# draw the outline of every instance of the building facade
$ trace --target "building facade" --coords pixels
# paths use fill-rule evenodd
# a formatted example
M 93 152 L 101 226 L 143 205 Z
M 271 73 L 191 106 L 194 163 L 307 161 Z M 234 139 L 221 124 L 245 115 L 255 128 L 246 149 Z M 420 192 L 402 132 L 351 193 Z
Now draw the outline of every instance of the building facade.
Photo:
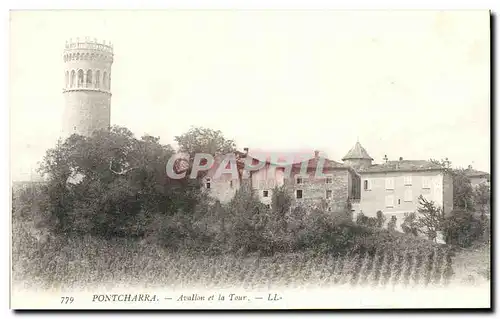
M 348 200 L 359 200 L 360 193 L 359 182 L 359 175 L 350 166 L 320 157 L 317 151 L 309 156 L 297 158 L 287 162 L 282 159 L 256 158 L 249 155 L 248 152 L 237 154 L 238 179 L 234 178 L 235 174 L 222 174 L 215 176 L 221 165 L 227 165 L 226 169 L 230 170 L 230 165 L 219 158 L 215 160 L 214 164 L 204 177 L 202 182 L 204 187 L 210 194 L 221 202 L 228 202 L 243 183 L 247 182 L 262 203 L 271 206 L 274 188 L 284 186 L 293 200 L 293 205 L 300 205 L 310 207 L 326 206 L 327 211 L 345 211 Z M 257 169 L 245 171 L 245 163 L 247 160 Z
M 453 208 L 453 181 L 451 175 L 447 173 L 441 166 L 428 161 L 418 160 L 401 160 L 397 161 L 388 161 L 383 164 L 373 165 L 360 171 L 362 185 L 359 211 L 368 216 L 375 217 L 377 211 L 382 211 L 389 221 L 392 216 L 396 216 L 398 226 L 402 223 L 405 213 L 416 212 L 419 205 L 419 196 L 422 195 L 427 201 L 432 201 L 438 206 L 442 208 L 445 214 L 449 214 Z
M 387 161 L 382 164 L 375 164 L 364 147 L 358 141 L 343 159 L 344 164 L 320 156 L 318 151 L 311 156 L 294 160 L 292 164 L 286 165 L 268 158 L 262 159 L 252 158 L 247 151 L 238 155 L 238 179 L 225 177 L 214 178 L 214 172 L 210 170 L 204 180 L 204 185 L 217 198 L 222 202 L 229 202 L 244 181 L 248 181 L 262 203 L 271 206 L 273 189 L 284 185 L 293 200 L 293 204 L 309 207 L 323 208 L 330 212 L 346 211 L 349 202 L 354 219 L 359 212 L 370 217 L 375 217 L 378 211 L 382 211 L 388 222 L 394 215 L 397 219 L 396 226 L 399 230 L 405 214 L 418 211 L 420 195 L 442 208 L 445 214 L 449 214 L 453 208 L 453 178 L 439 165 L 425 160 L 409 160 Z M 245 171 L 245 160 L 251 160 L 252 167 L 261 162 L 259 169 L 248 172 Z M 220 161 L 215 161 L 214 170 L 220 165 Z
M 113 48 L 111 44 L 102 43 L 86 38 L 84 40 L 77 38 L 76 42 L 71 40 L 66 43 L 63 56 L 64 64 L 64 83 L 63 92 L 65 100 L 65 106 L 63 122 L 63 136 L 66 137 L 75 133 L 80 135 L 89 136 L 95 131 L 109 128 L 110 124 L 111 108 L 111 68 L 113 61 Z

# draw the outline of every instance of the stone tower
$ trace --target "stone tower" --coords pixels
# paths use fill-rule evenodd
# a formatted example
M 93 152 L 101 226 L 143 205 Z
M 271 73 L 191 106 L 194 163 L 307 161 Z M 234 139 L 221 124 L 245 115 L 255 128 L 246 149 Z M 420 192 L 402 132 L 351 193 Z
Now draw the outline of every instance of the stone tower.
M 342 159 L 343 162 L 357 170 L 367 168 L 371 166 L 373 159 L 368 154 L 364 147 L 357 141 L 353 147 Z
M 76 42 L 71 40 L 66 43 L 63 58 L 65 64 L 64 73 L 64 87 L 63 92 L 65 99 L 65 107 L 63 125 L 63 135 L 66 137 L 74 133 L 86 136 L 91 135 L 94 131 L 109 128 L 110 124 L 111 80 L 111 68 L 113 61 L 113 48 L 111 43 L 106 44 L 106 40 L 100 43 L 96 40 L 92 40 L 88 38 L 84 40 L 77 38 Z

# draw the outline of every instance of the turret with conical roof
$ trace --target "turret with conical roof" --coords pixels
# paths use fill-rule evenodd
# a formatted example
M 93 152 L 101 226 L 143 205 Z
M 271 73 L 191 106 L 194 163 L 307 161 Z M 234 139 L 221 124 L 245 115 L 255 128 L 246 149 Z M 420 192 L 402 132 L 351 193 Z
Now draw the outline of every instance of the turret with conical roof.
M 371 158 L 363 146 L 357 141 L 353 148 L 351 148 L 347 154 L 341 159 L 345 164 L 350 166 L 356 169 L 356 170 L 366 168 L 372 165 L 373 158 Z

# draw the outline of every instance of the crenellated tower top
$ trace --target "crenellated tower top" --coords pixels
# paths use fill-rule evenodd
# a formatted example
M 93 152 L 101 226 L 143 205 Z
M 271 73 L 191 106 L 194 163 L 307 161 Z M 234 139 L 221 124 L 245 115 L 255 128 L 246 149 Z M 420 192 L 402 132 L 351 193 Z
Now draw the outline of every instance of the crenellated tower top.
M 70 38 L 69 41 L 66 41 L 65 49 L 67 50 L 80 49 L 84 49 L 99 50 L 104 52 L 113 53 L 113 46 L 111 41 L 105 42 L 107 40 L 99 41 L 95 38 L 91 39 L 90 37 L 84 37 L 83 39 L 79 38 L 76 38 L 76 41 Z
M 110 123 L 111 81 L 113 58 L 113 46 L 111 42 L 103 41 L 99 41 L 85 37 L 86 38 L 66 41 L 63 54 L 64 66 L 64 78 L 63 91 L 66 102 L 64 125 L 65 134 L 68 135 L 75 133 L 87 136 L 98 130 L 109 128 Z

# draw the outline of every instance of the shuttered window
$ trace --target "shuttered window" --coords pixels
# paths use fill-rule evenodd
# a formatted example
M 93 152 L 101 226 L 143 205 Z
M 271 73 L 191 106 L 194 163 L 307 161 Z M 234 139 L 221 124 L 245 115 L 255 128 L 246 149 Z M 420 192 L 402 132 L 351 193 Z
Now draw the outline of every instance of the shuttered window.
M 411 202 L 413 201 L 413 197 L 412 190 L 411 188 L 406 188 L 408 189 L 405 189 L 404 197 L 404 201 L 407 202 Z
M 388 208 L 394 207 L 394 195 L 386 195 L 385 199 L 386 207 L 390 207 Z
M 394 178 L 392 177 L 387 177 L 385 181 L 386 190 L 393 190 L 394 188 Z

